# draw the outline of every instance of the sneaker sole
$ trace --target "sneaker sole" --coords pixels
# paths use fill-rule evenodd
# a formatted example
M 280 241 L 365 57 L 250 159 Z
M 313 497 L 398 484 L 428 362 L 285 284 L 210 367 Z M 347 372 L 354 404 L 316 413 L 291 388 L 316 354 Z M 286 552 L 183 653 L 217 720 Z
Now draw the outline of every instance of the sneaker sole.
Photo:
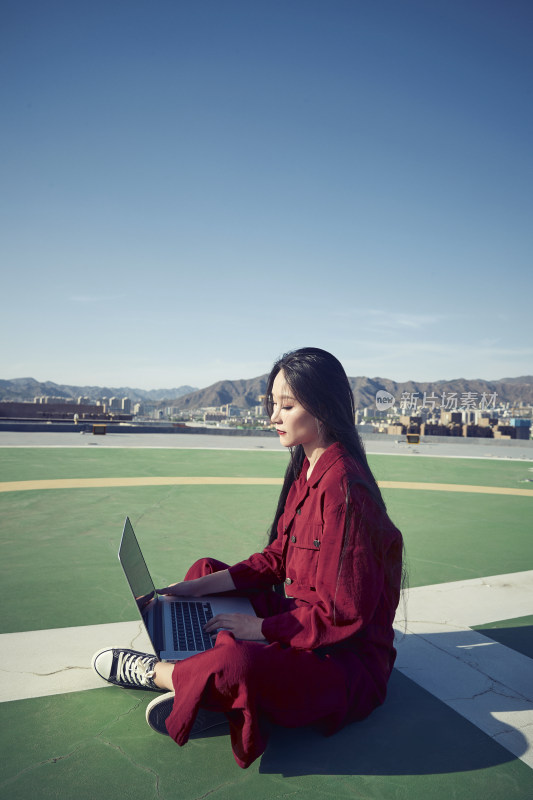
M 146 720 L 149 726 L 155 731 L 163 735 L 169 735 L 166 726 L 166 721 L 172 710 L 175 693 L 171 692 L 150 702 L 146 709 Z M 188 739 L 201 737 L 206 731 L 220 726 L 228 727 L 228 722 L 223 713 L 211 711 L 204 709 L 199 709 L 191 730 Z
M 146 709 L 146 720 L 149 726 L 155 731 L 163 735 L 169 735 L 165 723 L 172 710 L 173 703 L 175 692 L 168 692 L 168 693 L 152 700 L 148 705 Z

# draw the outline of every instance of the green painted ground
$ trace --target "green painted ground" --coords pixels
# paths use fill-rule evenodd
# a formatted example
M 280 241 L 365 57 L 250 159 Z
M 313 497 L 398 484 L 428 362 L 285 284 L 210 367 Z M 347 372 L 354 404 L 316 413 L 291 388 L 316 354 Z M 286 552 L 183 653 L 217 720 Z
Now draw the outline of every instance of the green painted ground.
M 529 800 L 533 786 L 530 769 L 473 726 L 397 672 L 393 674 L 387 703 L 364 722 L 352 725 L 327 740 L 313 730 L 275 730 L 265 755 L 244 772 L 234 763 L 227 734 L 192 741 L 179 750 L 171 740 L 153 733 L 145 724 L 144 711 L 153 694 L 110 688 L 0 705 L 2 729 L 12 732 L 5 742 L 0 770 L 0 789 L 6 799 L 75 800 L 193 800 L 210 797 L 220 800 L 262 800 L 340 798 L 363 800 L 445 800 L 456 797 L 484 800 Z
M 444 458 L 419 456 L 415 457 L 379 455 L 368 456 L 372 467 L 378 480 L 387 480 L 476 485 L 529 489 L 533 490 L 533 484 L 526 481 L 533 481 L 533 461 L 512 461 L 481 459 Z
M 147 449 L 141 448 L 107 449 L 88 446 L 87 447 L 43 449 L 35 448 L 0 448 L 0 481 L 31 480 L 59 478 L 85 478 L 155 476 L 173 476 L 282 477 L 287 463 L 287 454 L 285 450 L 265 452 L 218 450 Z
M 329 797 L 368 800 L 444 800 L 467 797 L 488 800 L 529 800 L 533 795 L 533 771 L 426 692 L 395 671 L 387 703 L 363 723 L 353 725 L 327 740 L 313 730 L 275 730 L 266 754 L 246 771 L 239 770 L 232 757 L 228 737 L 218 735 L 191 742 L 182 749 L 147 729 L 143 712 L 152 695 L 109 688 L 1 704 L 2 756 L 0 771 L 0 796 L 9 799 L 105 800 L 120 797 L 129 800 L 187 800 L 195 798 L 273 800 L 290 797 L 312 800 Z M 124 515 L 130 515 L 157 583 L 179 578 L 193 559 L 210 554 L 233 563 L 263 545 L 277 496 L 277 487 L 186 486 L 15 492 L 0 495 L 2 542 L 3 632 L 99 623 L 136 618 L 116 555 Z M 384 492 L 392 517 L 405 534 L 412 586 L 533 568 L 532 518 L 533 498 L 394 490 Z M 220 451 L 100 450 L 90 447 L 70 450 L 20 449 L 0 450 L 0 480 L 141 475 L 282 476 L 286 454 Z M 517 486 L 527 473 L 528 463 L 377 456 L 371 458 L 378 479 Z M 484 627 L 482 632 L 524 653 L 531 633 L 532 617 Z
M 131 518 L 156 583 L 163 585 L 181 578 L 192 561 L 209 554 L 231 564 L 264 547 L 279 488 L 267 486 L 158 486 L 153 487 L 59 490 L 0 493 L 4 553 L 1 568 L 4 592 L 1 632 L 7 632 L 135 619 L 116 554 L 125 515 Z M 533 541 L 531 535 L 533 498 L 390 489 L 383 492 L 392 518 L 405 535 L 410 586 L 444 582 L 533 568 Z M 22 480 L 39 478 L 189 474 L 263 477 L 282 474 L 286 459 L 275 453 L 164 450 L 12 449 L 0 453 L 3 465 L 1 476 L 5 481 L 13 478 L 7 466 Z M 460 476 L 473 483 L 467 467 L 480 467 L 479 462 L 428 458 L 432 480 L 455 482 Z M 376 469 L 378 477 L 401 473 L 401 480 L 417 480 L 421 477 L 419 461 L 409 457 L 380 457 Z M 509 462 L 481 462 L 483 477 L 499 486 L 510 480 L 510 466 L 516 479 L 524 465 Z M 66 594 L 78 600 L 66 606 L 57 601 Z M 20 593 L 21 574 L 33 591 Z M 513 547 L 501 547 L 512 531 Z M 40 598 L 37 609 L 34 602 L 35 592 Z M 17 454 L 22 461 L 15 470 Z
M 4 594 L 1 632 L 7 632 L 135 619 L 116 554 L 125 516 L 130 516 L 156 584 L 165 585 L 180 578 L 195 559 L 210 555 L 232 564 L 264 546 L 278 492 L 277 487 L 237 486 L 182 486 L 99 489 L 53 490 L 0 494 L 0 515 L 2 519 L 3 560 L 0 569 Z M 384 492 L 392 518 L 405 535 L 410 585 L 415 586 L 517 571 L 533 568 L 533 542 L 531 534 L 532 498 L 389 490 Z M 58 601 L 66 595 L 76 600 L 67 605 Z M 501 547 L 512 532 L 513 547 Z
M 149 450 L 141 448 L 107 449 L 88 446 L 83 448 L 0 448 L 0 481 L 32 480 L 58 478 L 161 476 L 181 476 L 282 477 L 287 461 L 287 454 L 284 450 L 259 452 L 220 450 L 187 450 L 171 449 Z M 483 459 L 453 459 L 426 457 L 370 455 L 369 460 L 378 480 L 417 481 L 525 488 L 533 488 L 523 481 L 533 480 L 533 461 L 507 461 Z

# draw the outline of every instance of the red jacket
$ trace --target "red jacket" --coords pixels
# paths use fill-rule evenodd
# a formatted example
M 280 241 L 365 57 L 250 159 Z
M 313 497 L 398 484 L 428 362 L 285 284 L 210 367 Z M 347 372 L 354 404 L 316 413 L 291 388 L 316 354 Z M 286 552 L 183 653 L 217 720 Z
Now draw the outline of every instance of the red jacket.
M 301 649 L 311 649 L 341 657 L 347 664 L 352 661 L 349 654 L 355 655 L 371 673 L 378 686 L 384 689 L 395 659 L 393 621 L 400 594 L 402 549 L 402 536 L 361 483 L 364 477 L 361 469 L 341 444 L 335 443 L 318 459 L 308 482 L 306 476 L 309 463 L 305 460 L 300 476 L 291 487 L 283 514 L 279 521 L 277 539 L 263 551 L 229 568 L 237 590 L 264 588 L 285 581 L 286 592 L 293 600 L 285 604 L 287 610 L 264 618 L 262 632 L 266 639 Z M 348 486 L 351 511 L 347 512 L 346 494 Z

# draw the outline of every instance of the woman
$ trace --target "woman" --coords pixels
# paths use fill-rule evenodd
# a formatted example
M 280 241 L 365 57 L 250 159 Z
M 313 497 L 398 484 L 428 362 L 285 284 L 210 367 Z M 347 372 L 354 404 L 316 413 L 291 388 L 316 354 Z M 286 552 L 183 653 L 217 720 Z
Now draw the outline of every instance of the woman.
M 400 594 L 402 575 L 402 537 L 388 517 L 380 491 L 368 465 L 354 422 L 354 398 L 345 372 L 337 358 L 318 348 L 304 348 L 284 355 L 272 368 L 266 392 L 266 408 L 284 446 L 292 452 L 266 549 L 231 567 L 211 559 L 201 559 L 188 572 L 184 581 L 158 590 L 164 594 L 198 596 L 231 591 L 250 595 L 257 617 L 244 614 L 217 615 L 205 628 L 213 634 L 220 628 L 214 648 L 175 664 L 160 662 L 152 655 L 112 647 L 98 652 L 93 658 L 94 669 L 109 682 L 125 687 L 167 691 L 149 704 L 146 717 L 151 727 L 183 745 L 189 737 L 222 721 L 229 721 L 232 749 L 239 767 L 248 767 L 265 749 L 270 722 L 289 727 L 318 723 L 325 734 L 331 734 L 349 722 L 363 718 L 384 701 L 387 683 L 395 660 L 393 621 Z M 271 588 L 284 583 L 284 596 Z

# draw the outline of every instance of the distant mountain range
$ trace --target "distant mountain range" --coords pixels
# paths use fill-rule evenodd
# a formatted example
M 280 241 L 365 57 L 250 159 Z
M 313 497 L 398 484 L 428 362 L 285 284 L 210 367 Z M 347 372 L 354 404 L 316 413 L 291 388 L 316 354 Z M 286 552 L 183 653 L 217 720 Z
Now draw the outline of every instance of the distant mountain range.
M 11 380 L 0 380 L 0 402 L 15 401 L 21 402 L 31 401 L 38 396 L 49 396 L 67 398 L 89 397 L 93 402 L 103 397 L 128 397 L 134 402 L 149 402 L 155 404 L 168 398 L 178 398 L 186 394 L 196 391 L 196 387 L 186 386 L 169 389 L 145 390 L 128 387 L 77 386 L 58 384 L 48 381 L 42 383 L 31 378 L 19 378 Z
M 533 375 L 516 378 L 508 378 L 495 381 L 458 379 L 449 381 L 425 382 L 396 382 L 385 378 L 349 377 L 357 409 L 375 405 L 376 392 L 381 389 L 390 392 L 399 403 L 403 393 L 418 393 L 421 402 L 424 395 L 434 394 L 440 398 L 443 393 L 456 392 L 459 397 L 466 392 L 475 393 L 480 400 L 482 393 L 489 395 L 497 393 L 497 402 L 516 404 L 522 401 L 533 406 Z M 180 397 L 171 403 L 178 408 L 186 410 L 202 407 L 218 406 L 230 403 L 241 408 L 249 408 L 258 404 L 258 397 L 265 394 L 268 375 L 264 375 L 253 379 L 233 381 L 226 380 L 218 382 L 206 388 Z
M 104 397 L 128 397 L 134 402 L 148 402 L 155 405 L 169 405 L 184 410 L 225 405 L 229 403 L 243 409 L 250 408 L 259 404 L 258 398 L 266 392 L 267 374 L 251 379 L 219 381 L 204 389 L 196 389 L 190 386 L 168 389 L 144 390 L 127 387 L 68 386 L 47 382 L 39 382 L 31 378 L 23 378 L 11 380 L 0 380 L 0 401 L 32 401 L 35 396 L 45 395 L 68 398 L 89 397 L 92 401 Z M 376 392 L 381 389 L 391 393 L 399 405 L 403 393 L 418 393 L 419 400 L 433 392 L 439 399 L 443 393 L 456 392 L 459 396 L 468 391 L 480 398 L 484 392 L 487 396 L 496 393 L 498 403 L 520 403 L 533 404 L 533 375 L 492 381 L 478 379 L 468 380 L 460 378 L 448 381 L 424 382 L 409 381 L 397 382 L 384 378 L 353 377 L 349 379 L 353 390 L 356 407 L 363 408 L 375 405 Z

